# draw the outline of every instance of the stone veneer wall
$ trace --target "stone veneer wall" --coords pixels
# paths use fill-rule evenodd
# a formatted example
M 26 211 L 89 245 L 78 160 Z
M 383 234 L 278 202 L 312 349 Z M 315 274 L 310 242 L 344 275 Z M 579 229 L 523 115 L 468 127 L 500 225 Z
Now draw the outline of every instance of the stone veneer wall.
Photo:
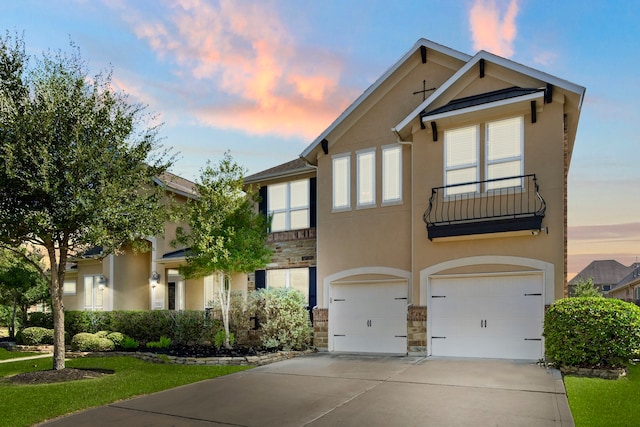
M 408 353 L 426 353 L 427 349 L 426 329 L 427 313 L 427 306 L 409 306 L 407 314 L 407 346 Z
M 317 350 L 322 351 L 328 351 L 328 308 L 313 308 L 313 345 Z
M 312 267 L 316 266 L 316 228 L 312 228 L 303 230 L 280 232 L 270 234 L 266 243 L 273 249 L 273 254 L 271 259 L 271 263 L 268 268 L 295 268 Z

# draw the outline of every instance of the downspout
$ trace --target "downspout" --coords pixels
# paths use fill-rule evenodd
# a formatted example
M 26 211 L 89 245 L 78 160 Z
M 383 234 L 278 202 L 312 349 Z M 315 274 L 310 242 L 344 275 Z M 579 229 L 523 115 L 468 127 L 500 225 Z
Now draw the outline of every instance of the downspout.
M 413 145 L 412 141 L 406 141 L 402 139 L 396 128 L 392 128 L 391 130 L 395 136 L 398 144 L 402 145 L 406 145 L 410 147 L 410 156 L 411 192 L 411 210 L 410 214 L 411 232 L 410 248 L 411 260 L 411 290 L 408 301 L 409 304 L 413 304 L 414 280 L 414 209 L 414 166 Z

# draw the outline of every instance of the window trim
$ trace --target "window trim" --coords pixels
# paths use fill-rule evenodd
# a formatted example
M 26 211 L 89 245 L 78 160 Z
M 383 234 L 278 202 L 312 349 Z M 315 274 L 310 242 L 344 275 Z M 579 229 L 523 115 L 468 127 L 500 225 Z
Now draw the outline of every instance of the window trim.
M 399 144 L 383 145 L 381 151 L 382 173 L 382 206 L 401 204 L 403 201 L 403 164 L 402 153 L 403 155 L 402 145 Z M 385 191 L 387 181 L 389 176 L 387 170 L 388 166 L 385 160 L 385 153 L 394 151 L 398 151 L 398 169 L 397 173 L 398 187 L 398 198 L 386 198 Z
M 365 149 L 356 151 L 356 182 L 357 180 L 356 189 L 356 205 L 358 209 L 367 208 L 372 208 L 377 206 L 376 177 L 376 148 Z M 361 174 L 361 164 L 360 160 L 366 156 L 370 156 L 372 156 L 371 163 L 371 171 L 370 175 L 366 177 L 371 187 L 371 200 L 365 202 L 361 201 L 361 186 L 363 182 Z
M 332 211 L 337 212 L 346 211 L 351 209 L 351 153 L 342 153 L 344 154 L 339 154 L 332 157 Z M 346 182 L 339 184 L 344 187 L 346 203 L 343 205 L 336 206 L 336 194 L 337 186 L 336 177 L 337 179 L 336 170 L 336 161 L 346 161 L 346 170 L 343 177 L 337 177 L 340 178 L 345 178 Z

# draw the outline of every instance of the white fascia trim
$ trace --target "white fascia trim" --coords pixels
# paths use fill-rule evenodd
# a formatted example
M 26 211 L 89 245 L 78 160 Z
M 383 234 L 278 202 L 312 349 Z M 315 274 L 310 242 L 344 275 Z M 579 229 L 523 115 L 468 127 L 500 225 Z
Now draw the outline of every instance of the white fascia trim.
M 451 117 L 498 107 L 532 100 L 541 99 L 544 97 L 544 92 L 541 91 L 530 94 L 501 100 L 477 105 L 470 107 L 454 110 L 433 115 L 427 115 L 422 117 L 423 122 L 433 121 L 449 117 Z
M 581 109 L 583 97 L 586 89 L 583 87 L 523 65 L 495 55 L 485 51 L 480 51 L 462 67 L 439 88 L 435 91 L 397 125 L 391 130 L 395 132 L 399 132 L 403 129 L 417 116 L 442 94 L 447 90 L 482 59 L 484 59 L 503 67 L 512 70 L 539 80 L 547 82 L 564 89 L 580 95 L 579 109 Z
M 453 57 L 462 61 L 469 61 L 471 56 L 423 38 L 421 38 L 397 61 L 370 86 L 325 130 L 300 154 L 300 157 L 305 158 L 315 149 L 320 142 L 324 139 L 345 119 L 373 92 L 397 70 L 401 66 L 406 62 L 408 58 L 414 54 L 419 47 L 424 46 L 428 49 L 435 50 L 443 54 Z

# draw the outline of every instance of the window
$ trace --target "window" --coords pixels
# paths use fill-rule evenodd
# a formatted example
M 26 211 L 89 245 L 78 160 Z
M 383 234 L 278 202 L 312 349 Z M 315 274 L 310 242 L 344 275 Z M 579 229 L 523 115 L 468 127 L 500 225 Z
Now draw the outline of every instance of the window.
M 296 289 L 304 294 L 307 301 L 309 297 L 309 268 L 294 268 L 292 269 L 274 269 L 266 271 L 266 284 L 268 288 L 289 288 Z
M 509 119 L 486 123 L 486 179 L 490 180 L 516 176 L 521 176 L 523 173 L 523 117 L 517 117 Z M 494 181 L 487 183 L 487 190 L 500 188 L 522 186 L 522 178 Z
M 84 276 L 84 309 L 91 311 L 102 311 L 104 307 L 104 298 L 105 286 L 98 284 L 100 275 Z
M 376 163 L 375 158 L 375 151 L 369 150 L 357 153 L 357 206 L 360 207 L 375 206 L 376 201 L 375 188 L 375 167 Z
M 332 183 L 333 205 L 334 210 L 350 209 L 350 155 L 343 155 L 332 159 Z
M 478 147 L 479 133 L 479 125 L 471 126 L 445 131 L 445 175 L 446 195 L 460 194 L 479 191 L 479 184 L 459 185 L 456 184 L 473 183 L 479 181 L 479 151 Z
M 402 202 L 402 164 L 401 157 L 402 151 L 400 146 L 395 145 L 382 148 L 382 204 L 387 203 Z
M 634 299 L 636 300 L 640 300 L 640 286 L 639 286 L 634 289 Z
M 74 280 L 65 280 L 63 284 L 63 294 L 66 295 L 76 295 L 76 281 Z
M 497 121 L 489 122 L 483 125 L 485 134 L 484 170 L 486 183 L 486 191 L 510 187 L 523 186 L 522 176 L 524 172 L 523 150 L 524 142 L 524 118 L 521 116 Z M 474 192 L 479 192 L 481 155 L 479 149 L 480 124 L 445 131 L 445 178 L 446 194 L 450 195 Z M 511 179 L 502 178 L 519 177 Z
M 212 274 L 204 277 L 204 308 L 210 308 L 214 307 L 215 295 L 215 278 Z
M 271 231 L 273 232 L 308 228 L 310 218 L 309 179 L 302 180 L 267 186 L 268 213 L 272 216 Z

